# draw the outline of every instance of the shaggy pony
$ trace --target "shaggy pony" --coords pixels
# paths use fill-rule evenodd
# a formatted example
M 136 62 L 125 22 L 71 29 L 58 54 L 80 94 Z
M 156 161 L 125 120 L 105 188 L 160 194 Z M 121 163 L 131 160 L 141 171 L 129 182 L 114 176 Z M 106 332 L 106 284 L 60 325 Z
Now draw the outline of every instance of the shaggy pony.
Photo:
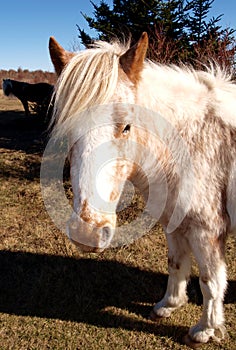
M 224 294 L 227 286 L 224 253 L 226 235 L 236 229 L 236 87 L 229 76 L 218 68 L 205 71 L 197 71 L 184 67 L 165 66 L 144 60 L 148 44 L 148 35 L 144 32 L 137 44 L 130 48 L 118 43 L 97 42 L 93 48 L 74 54 L 67 52 L 51 37 L 49 46 L 51 57 L 59 77 L 56 88 L 54 118 L 56 137 L 68 136 L 70 144 L 71 179 L 74 197 L 74 212 L 68 225 L 68 236 L 77 246 L 86 251 L 99 251 L 108 247 L 111 243 L 116 227 L 116 209 L 123 187 L 119 183 L 128 179 L 136 183 L 148 200 L 148 207 L 153 216 L 157 218 L 164 228 L 168 244 L 168 256 L 169 276 L 167 288 L 164 298 L 154 306 L 151 316 L 152 320 L 170 316 L 172 312 L 187 302 L 186 289 L 190 274 L 191 264 L 190 253 L 194 255 L 199 266 L 201 291 L 203 295 L 203 312 L 199 322 L 190 329 L 184 341 L 191 346 L 207 342 L 212 338 L 218 341 L 225 336 L 223 305 Z M 148 187 L 140 173 L 140 166 L 148 179 Z M 105 200 L 98 200 L 97 187 Z M 158 212 L 164 197 L 165 203 L 162 212 Z M 89 117 L 91 124 L 86 124 Z M 100 145 L 107 145 L 100 150 Z M 96 130 L 96 123 L 100 126 Z M 132 162 L 126 160 L 132 158 Z

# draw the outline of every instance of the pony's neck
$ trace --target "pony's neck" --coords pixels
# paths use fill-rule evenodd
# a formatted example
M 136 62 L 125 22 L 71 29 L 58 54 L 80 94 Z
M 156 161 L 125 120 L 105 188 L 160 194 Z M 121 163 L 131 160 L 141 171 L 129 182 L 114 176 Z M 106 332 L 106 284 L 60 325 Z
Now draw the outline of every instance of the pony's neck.
M 166 66 L 157 65 L 152 63 L 147 63 L 144 68 L 141 79 L 138 86 L 137 93 L 137 104 L 144 106 L 144 107 L 160 114 L 165 118 L 173 125 L 179 125 L 179 123 L 186 123 L 189 119 L 193 120 L 202 118 L 208 108 L 209 98 L 208 100 L 209 90 L 207 85 L 202 83 L 198 78 L 198 74 L 186 69 Z

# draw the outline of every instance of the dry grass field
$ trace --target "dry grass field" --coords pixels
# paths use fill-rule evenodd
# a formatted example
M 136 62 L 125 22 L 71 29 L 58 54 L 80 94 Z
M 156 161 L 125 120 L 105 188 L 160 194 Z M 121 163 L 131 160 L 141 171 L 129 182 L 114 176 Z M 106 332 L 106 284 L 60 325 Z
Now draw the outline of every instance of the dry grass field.
M 165 238 L 161 229 L 157 226 L 148 234 L 129 246 L 108 250 L 101 254 L 81 254 L 53 224 L 45 209 L 41 195 L 39 180 L 41 158 L 47 140 L 43 123 L 35 116 L 24 117 L 20 103 L 16 100 L 3 97 L 0 89 L 0 210 L 1 214 L 0 227 L 0 349 L 33 349 L 42 350 L 47 349 L 78 350 L 118 350 L 189 349 L 182 344 L 182 338 L 190 327 L 200 318 L 202 299 L 198 283 L 196 265 L 193 266 L 192 275 L 188 290 L 189 302 L 185 307 L 175 313 L 168 319 L 163 319 L 156 323 L 151 322 L 148 317 L 152 307 L 164 294 L 167 280 L 167 263 Z M 225 302 L 226 325 L 229 337 L 220 345 L 213 343 L 202 346 L 202 349 L 235 349 L 236 339 L 236 287 L 235 238 L 229 238 L 227 246 L 227 256 L 229 284 Z

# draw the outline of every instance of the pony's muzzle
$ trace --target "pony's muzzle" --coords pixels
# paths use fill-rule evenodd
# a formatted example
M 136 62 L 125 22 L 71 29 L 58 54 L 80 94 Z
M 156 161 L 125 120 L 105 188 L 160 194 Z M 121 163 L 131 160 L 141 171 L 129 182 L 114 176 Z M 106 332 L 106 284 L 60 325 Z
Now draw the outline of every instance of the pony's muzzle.
M 103 221 L 103 225 L 99 224 L 97 226 L 94 222 L 93 224 L 83 221 L 79 215 L 75 213 L 73 213 L 67 225 L 67 235 L 71 241 L 73 243 L 83 251 L 86 252 L 100 252 L 107 248 L 110 244 L 114 233 L 114 229 L 111 224 L 107 221 Z

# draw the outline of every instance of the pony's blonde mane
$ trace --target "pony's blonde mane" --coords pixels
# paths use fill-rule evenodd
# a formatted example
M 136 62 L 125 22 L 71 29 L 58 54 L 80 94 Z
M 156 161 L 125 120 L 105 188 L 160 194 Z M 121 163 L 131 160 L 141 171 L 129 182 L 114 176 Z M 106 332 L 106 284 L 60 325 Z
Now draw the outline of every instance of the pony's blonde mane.
M 54 123 L 57 130 L 62 129 L 65 121 L 67 121 L 66 125 L 69 125 L 68 119 L 74 119 L 75 115 L 79 115 L 83 111 L 89 108 L 106 103 L 114 94 L 118 79 L 119 61 L 120 56 L 128 49 L 128 46 L 117 42 L 111 43 L 97 41 L 92 48 L 77 53 L 71 60 L 62 73 L 55 87 L 55 106 L 52 121 Z
M 66 67 L 59 78 L 55 88 L 55 98 L 54 111 L 50 126 L 54 125 L 53 131 L 58 136 L 62 136 L 71 131 L 83 112 L 91 108 L 111 102 L 117 88 L 119 73 L 119 58 L 129 49 L 129 43 L 123 44 L 117 41 L 112 43 L 99 41 L 94 44 L 92 48 L 77 53 L 71 60 Z M 204 103 L 206 111 L 208 102 L 214 103 L 213 99 L 221 99 L 219 92 L 223 93 L 229 90 L 236 95 L 236 86 L 232 83 L 230 75 L 213 63 L 203 70 L 198 71 L 184 65 L 179 67 L 167 65 L 158 64 L 151 61 L 146 61 L 140 83 L 140 89 L 142 97 L 139 101 L 144 107 L 155 111 L 158 107 L 158 113 L 164 113 L 168 118 L 167 108 L 173 111 L 173 106 L 180 111 L 179 114 L 185 113 L 185 117 L 192 117 L 194 108 L 195 117 L 199 119 L 199 115 L 204 115 Z M 182 94 L 192 94 L 189 103 L 187 98 L 181 98 Z M 202 111 L 198 107 L 198 99 L 202 101 Z M 181 92 L 179 85 L 180 81 L 181 83 Z M 180 98 L 177 97 L 180 90 Z M 209 102 L 205 97 L 208 96 Z M 235 119 L 233 116 L 233 124 Z M 195 104 L 192 102 L 196 100 Z

